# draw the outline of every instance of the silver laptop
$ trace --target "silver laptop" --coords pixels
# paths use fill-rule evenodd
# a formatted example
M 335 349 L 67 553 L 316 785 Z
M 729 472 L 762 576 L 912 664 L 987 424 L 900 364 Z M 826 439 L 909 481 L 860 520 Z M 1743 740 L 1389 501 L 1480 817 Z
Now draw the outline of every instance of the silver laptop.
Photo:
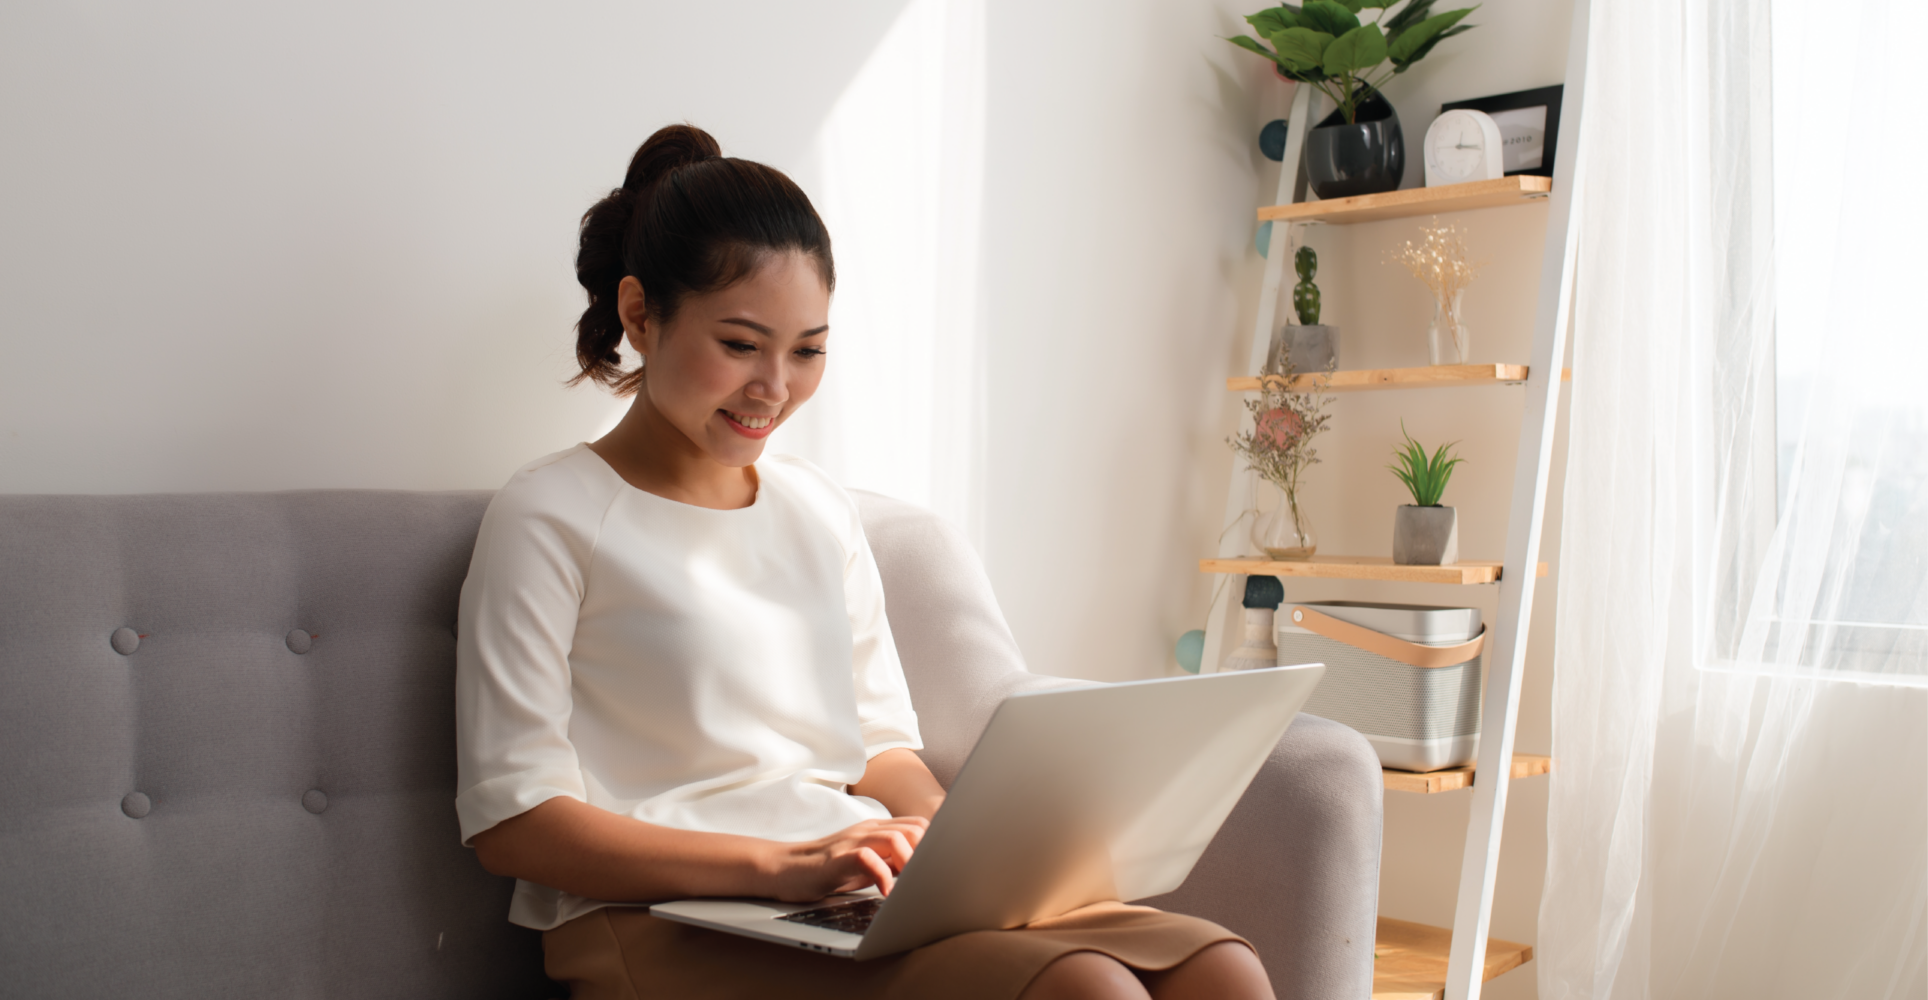
M 1306 665 L 1018 694 L 1002 702 L 949 791 L 948 799 L 886 899 L 872 890 L 801 904 L 735 899 L 696 899 L 653 905 L 651 915 L 858 960 L 887 956 L 959 933 L 1019 926 L 1099 901 L 1141 899 L 1178 888 L 1322 676 L 1323 664 Z

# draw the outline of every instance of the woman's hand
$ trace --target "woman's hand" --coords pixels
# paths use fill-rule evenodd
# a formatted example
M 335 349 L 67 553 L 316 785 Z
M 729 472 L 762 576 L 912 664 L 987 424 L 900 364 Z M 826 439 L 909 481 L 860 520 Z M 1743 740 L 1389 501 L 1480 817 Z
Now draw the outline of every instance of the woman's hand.
M 778 844 L 768 895 L 785 902 L 807 902 L 873 885 L 886 895 L 893 889 L 896 876 L 905 867 L 929 825 L 921 815 L 863 821 L 829 836 L 815 841 Z

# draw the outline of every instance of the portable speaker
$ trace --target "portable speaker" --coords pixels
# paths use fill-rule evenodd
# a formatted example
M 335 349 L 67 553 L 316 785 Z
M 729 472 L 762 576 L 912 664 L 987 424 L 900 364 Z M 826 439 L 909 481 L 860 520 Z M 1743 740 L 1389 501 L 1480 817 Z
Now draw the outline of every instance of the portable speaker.
M 1470 764 L 1476 759 L 1481 720 L 1484 633 L 1478 609 L 1335 601 L 1283 604 L 1276 615 L 1276 643 L 1280 665 L 1323 661 L 1328 673 L 1303 710 L 1345 724 L 1365 735 L 1386 767 L 1422 772 Z

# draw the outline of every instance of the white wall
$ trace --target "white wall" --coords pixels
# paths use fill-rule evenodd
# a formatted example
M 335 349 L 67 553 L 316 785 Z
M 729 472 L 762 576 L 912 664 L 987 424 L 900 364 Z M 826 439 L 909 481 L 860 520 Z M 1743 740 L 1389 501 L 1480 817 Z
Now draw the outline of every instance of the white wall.
M 571 269 L 577 217 L 620 181 L 630 153 L 653 128 L 688 119 L 718 134 L 729 152 L 771 162 L 810 184 L 816 128 L 905 1 L 844 2 L 805 18 L 785 3 L 339 4 L 311 7 L 202 0 L 172 4 L 20 2 L 0 6 L 0 491 L 120 492 L 317 487 L 497 487 L 523 461 L 593 435 L 615 418 L 611 400 L 591 387 L 564 392 L 581 295 Z

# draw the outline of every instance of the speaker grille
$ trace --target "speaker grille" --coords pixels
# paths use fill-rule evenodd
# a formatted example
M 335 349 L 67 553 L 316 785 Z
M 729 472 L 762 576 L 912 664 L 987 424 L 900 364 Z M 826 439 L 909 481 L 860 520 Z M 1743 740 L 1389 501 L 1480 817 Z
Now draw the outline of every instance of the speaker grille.
M 1280 664 L 1324 662 L 1328 671 L 1304 708 L 1305 712 L 1337 721 L 1368 735 L 1423 740 L 1475 735 L 1480 731 L 1483 654 L 1456 666 L 1436 668 L 1413 667 L 1320 635 L 1281 628 L 1277 637 Z

